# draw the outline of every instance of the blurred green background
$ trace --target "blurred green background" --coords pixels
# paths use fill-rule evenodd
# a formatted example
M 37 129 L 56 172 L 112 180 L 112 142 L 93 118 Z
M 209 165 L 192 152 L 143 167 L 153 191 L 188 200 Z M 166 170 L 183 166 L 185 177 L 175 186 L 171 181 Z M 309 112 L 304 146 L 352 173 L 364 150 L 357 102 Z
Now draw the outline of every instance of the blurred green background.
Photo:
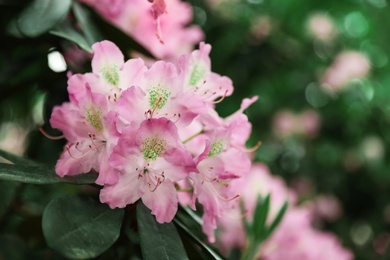
M 353 250 L 357 259 L 390 259 L 390 156 L 388 152 L 390 139 L 390 69 L 389 64 L 390 42 L 390 7 L 385 0 L 310 1 L 306 0 L 279 1 L 273 0 L 213 0 L 203 1 L 193 0 L 194 20 L 206 33 L 205 41 L 213 46 L 211 54 L 212 67 L 215 72 L 228 76 L 234 81 L 235 93 L 216 107 L 222 116 L 227 116 L 239 108 L 242 98 L 257 95 L 260 99 L 246 111 L 253 124 L 253 132 L 247 147 L 254 146 L 259 140 L 263 143 L 254 155 L 254 160 L 266 163 L 271 169 L 273 174 L 282 176 L 297 193 L 300 203 L 314 203 L 319 208 L 316 224 L 319 228 L 335 232 L 345 246 Z M 70 44 L 49 34 L 35 38 L 15 38 L 5 33 L 9 22 L 20 10 L 20 5 L 26 1 L 18 1 L 2 7 L 0 19 L 2 27 L 0 47 L 0 149 L 10 150 L 46 164 L 54 165 L 64 144 L 60 141 L 50 141 L 40 134 L 38 129 L 41 125 L 49 134 L 58 135 L 47 123 L 52 107 L 67 100 L 66 85 L 66 72 L 54 72 L 48 65 L 48 54 L 54 51 L 65 53 Z M 3 199 L 22 192 L 17 215 L 7 219 L 7 203 L 0 206 L 0 227 L 4 234 L 14 229 L 28 233 L 42 231 L 32 229 L 47 202 L 58 194 L 80 192 L 74 187 L 50 185 L 44 187 L 11 184 L 0 182 L 0 195 Z M 325 196 L 332 201 L 331 207 L 321 211 L 320 199 Z M 86 64 L 67 68 L 77 72 L 90 71 L 90 64 Z M 29 240 L 27 247 L 42 246 L 42 240 Z M 331 217 L 325 217 L 328 211 L 335 212 Z

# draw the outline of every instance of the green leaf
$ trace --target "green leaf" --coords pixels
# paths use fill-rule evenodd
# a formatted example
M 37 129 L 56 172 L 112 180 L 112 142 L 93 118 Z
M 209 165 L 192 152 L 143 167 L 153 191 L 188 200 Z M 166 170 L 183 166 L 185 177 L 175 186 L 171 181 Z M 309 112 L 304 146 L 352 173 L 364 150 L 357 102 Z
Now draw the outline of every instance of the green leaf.
M 17 165 L 2 163 L 0 163 L 0 179 L 4 180 L 21 182 L 25 183 L 36 184 L 44 184 L 63 183 L 86 184 L 90 184 L 95 183 L 96 175 L 92 174 L 82 174 L 75 176 L 67 176 L 63 178 L 58 177 L 54 170 L 48 167 L 44 166 L 33 166 Z
M 65 17 L 69 10 L 72 2 L 71 0 L 34 0 L 20 13 L 16 20 L 16 24 L 18 28 L 20 33 L 26 36 L 31 37 L 35 37 L 40 35 L 46 32 L 52 28 L 61 20 Z
M 188 259 L 184 248 L 179 235 L 173 223 L 167 223 L 161 224 L 157 222 L 149 209 L 139 200 L 137 207 L 137 218 L 142 254 L 144 259 Z
M 78 32 L 69 24 L 65 22 L 61 24 L 52 29 L 49 33 L 56 36 L 61 37 L 68 40 L 73 42 L 83 49 L 90 53 L 94 52 L 93 51 L 90 44 L 87 41 L 83 35 Z
M 271 225 L 268 227 L 265 238 L 267 238 L 272 234 L 275 229 L 280 223 L 288 207 L 288 201 L 286 201 L 281 208 L 278 213 Z
M 264 200 L 263 202 L 261 195 L 258 196 L 256 208 L 255 209 L 253 222 L 252 227 L 254 230 L 254 235 L 256 239 L 263 240 L 264 238 L 266 228 L 265 227 L 266 222 L 270 206 L 270 194 L 268 194 Z
M 42 219 L 42 228 L 46 241 L 50 247 L 60 252 L 66 257 L 80 259 L 93 258 L 99 255 L 108 249 L 119 238 L 124 213 L 124 209 L 111 209 L 106 205 L 94 200 L 90 198 L 66 196 L 52 200 L 45 209 Z
M 76 2 L 74 2 L 72 7 L 73 11 L 74 14 L 82 30 L 86 40 L 90 46 L 96 42 L 100 41 L 104 39 L 100 32 L 92 20 L 91 15 L 89 10 L 80 4 Z
M 218 255 L 215 251 L 206 244 L 200 240 L 197 236 L 195 236 L 191 230 L 186 227 L 181 221 L 175 218 L 174 221 L 177 226 L 187 234 L 189 235 L 189 236 L 199 247 L 198 249 L 204 258 L 205 259 L 212 259 L 221 260 L 224 259 Z
M 36 166 L 39 164 L 35 162 L 27 159 L 23 157 L 18 156 L 8 152 L 0 149 L 0 157 L 2 157 L 10 161 L 15 164 L 20 164 L 32 166 Z

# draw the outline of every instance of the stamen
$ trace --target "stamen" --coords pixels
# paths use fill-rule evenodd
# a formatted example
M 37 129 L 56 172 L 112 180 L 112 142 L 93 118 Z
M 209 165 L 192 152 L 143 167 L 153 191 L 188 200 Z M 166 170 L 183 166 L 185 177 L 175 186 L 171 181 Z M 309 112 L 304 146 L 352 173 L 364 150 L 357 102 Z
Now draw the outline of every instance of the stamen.
M 86 152 L 80 156 L 79 157 L 75 156 L 73 156 L 70 150 L 70 149 L 69 145 L 64 146 L 66 147 L 67 151 L 72 158 L 74 159 L 78 159 L 82 158 L 88 154 L 92 149 L 90 149 Z
M 171 120 L 177 117 L 176 121 L 174 121 L 175 124 L 180 120 L 181 116 L 181 114 L 179 113 L 176 114 L 176 113 L 172 115 L 169 119 L 167 116 L 169 115 L 167 113 L 165 114 L 167 118 L 171 121 L 173 121 Z
M 82 152 L 78 147 L 80 143 L 78 141 L 75 146 L 75 147 L 78 151 L 82 153 Z
M 228 90 L 226 90 L 224 94 L 220 99 L 213 102 L 213 104 L 217 104 L 222 102 L 225 98 L 228 92 Z
M 218 182 L 218 179 L 216 178 L 211 179 L 207 176 L 204 174 L 202 174 L 203 180 L 204 181 L 211 182 L 209 183 L 216 181 Z
M 47 133 L 41 128 L 39 128 L 39 130 L 43 135 L 49 139 L 54 140 L 59 140 L 65 138 L 64 135 L 58 136 L 57 137 L 53 136 L 52 136 Z
M 94 134 L 88 133 L 89 138 L 90 138 L 93 145 L 97 148 L 99 147 L 95 144 L 94 140 L 96 140 L 96 135 Z
M 150 114 L 151 115 L 151 119 L 152 118 L 155 111 L 162 100 L 164 98 L 160 97 L 159 97 L 156 102 Z
M 151 175 L 151 171 L 149 169 L 145 168 L 141 170 L 138 176 L 138 179 L 145 176 L 145 180 L 147 184 L 150 191 L 150 192 L 154 192 L 165 180 L 165 175 L 163 170 L 161 173 L 161 174 L 154 172 L 155 175 L 153 176 L 149 176 L 150 173 Z M 138 168 L 136 168 L 136 171 L 138 171 Z M 154 188 L 153 186 L 154 184 Z
M 258 141 L 256 145 L 254 147 L 250 148 L 242 148 L 242 150 L 249 153 L 254 152 L 261 146 L 262 142 L 260 141 Z
M 214 187 L 214 185 L 210 184 L 212 188 L 212 189 L 219 198 L 225 201 L 231 201 L 241 196 L 239 195 L 241 194 L 237 194 L 231 198 L 226 198 L 224 197 L 220 194 L 218 192 Z

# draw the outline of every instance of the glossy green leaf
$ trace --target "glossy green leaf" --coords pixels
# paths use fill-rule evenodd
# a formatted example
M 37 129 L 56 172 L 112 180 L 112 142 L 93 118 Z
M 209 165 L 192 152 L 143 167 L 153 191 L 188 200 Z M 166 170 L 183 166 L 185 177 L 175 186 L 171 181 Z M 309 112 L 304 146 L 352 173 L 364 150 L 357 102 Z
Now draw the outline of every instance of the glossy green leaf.
M 150 210 L 139 200 L 137 207 L 137 218 L 142 254 L 144 259 L 158 259 L 162 260 L 165 259 L 188 259 L 179 235 L 173 223 L 166 223 L 162 224 L 158 223 L 153 215 L 152 215 Z
M 211 259 L 222 260 L 222 257 L 221 257 L 211 248 L 197 237 L 194 235 L 192 231 L 183 224 L 180 220 L 176 219 L 174 219 L 174 223 L 181 229 L 196 243 L 199 248 L 200 253 L 201 253 L 205 260 L 206 259 Z
M 96 42 L 103 40 L 103 38 L 100 32 L 92 20 L 89 10 L 80 4 L 76 2 L 74 2 L 72 7 L 73 11 L 74 14 L 82 30 L 86 40 L 90 46 Z
M 45 209 L 42 219 L 42 228 L 47 244 L 52 248 L 58 251 L 68 258 L 81 259 L 93 258 L 99 255 L 108 249 L 119 237 L 124 213 L 124 209 L 111 209 L 106 205 L 94 200 L 90 198 L 66 196 L 52 200 Z
M 46 32 L 55 26 L 61 20 L 65 17 L 69 10 L 71 6 L 72 0 L 34 0 L 23 10 L 17 18 L 16 21 L 17 26 L 21 34 L 30 37 L 35 37 L 40 35 Z
M 0 163 L 0 180 L 14 181 L 33 184 L 41 184 L 64 183 L 86 184 L 90 184 L 95 183 L 96 175 L 92 174 L 82 174 L 75 176 L 67 176 L 63 178 L 58 177 L 53 169 L 46 166 L 33 166 L 17 165 L 2 163 Z
M 61 37 L 68 40 L 73 42 L 79 46 L 81 48 L 91 53 L 93 52 L 91 46 L 87 41 L 84 36 L 77 31 L 71 25 L 67 23 L 62 23 L 64 24 L 59 25 L 52 29 L 49 33 L 56 36 Z
M 263 232 L 267 229 L 265 227 L 268 214 L 270 206 L 270 194 L 268 194 L 264 200 L 264 202 L 260 194 L 258 197 L 257 202 L 257 203 L 254 214 L 253 224 L 252 225 L 254 230 L 254 234 L 256 238 L 261 240 L 264 239 L 265 232 Z
M 31 160 L 16 155 L 0 149 L 0 157 L 6 158 L 5 159 L 10 161 L 15 164 L 20 164 L 32 166 L 38 166 L 38 163 L 35 162 Z

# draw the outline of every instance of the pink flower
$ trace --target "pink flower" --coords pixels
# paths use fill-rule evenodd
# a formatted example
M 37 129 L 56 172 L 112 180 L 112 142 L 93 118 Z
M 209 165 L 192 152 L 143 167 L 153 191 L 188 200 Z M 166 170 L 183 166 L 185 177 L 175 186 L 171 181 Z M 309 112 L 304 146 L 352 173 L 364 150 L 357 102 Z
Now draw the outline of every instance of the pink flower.
M 93 0 L 80 0 L 91 6 L 108 21 L 122 30 L 140 43 L 157 58 L 167 60 L 175 60 L 183 54 L 190 52 L 194 44 L 198 43 L 203 37 L 203 32 L 196 26 L 187 26 L 192 18 L 192 10 L 190 4 L 176 0 L 156 0 L 151 3 L 146 0 L 105 0 L 101 1 Z
M 228 77 L 222 76 L 211 71 L 211 63 L 209 55 L 211 50 L 211 45 L 201 42 L 199 49 L 194 51 L 188 55 L 183 55 L 179 60 L 179 67 L 181 71 L 182 83 L 185 90 L 193 92 L 197 98 L 209 104 L 210 105 L 217 98 L 231 95 L 233 91 L 232 81 Z
M 189 125 L 198 114 L 187 107 L 186 100 L 186 94 L 183 95 L 182 86 L 178 80 L 179 76 L 176 68 L 174 64 L 161 61 L 157 61 L 148 71 L 144 72 L 144 83 L 139 87 L 134 86 L 124 92 L 122 97 L 119 102 L 118 107 L 118 111 L 125 124 L 134 121 L 142 120 L 148 117 L 155 118 L 165 117 L 174 121 L 179 126 Z
M 140 197 L 146 206 L 152 210 L 152 214 L 156 215 L 157 221 L 161 223 L 171 221 L 176 213 L 178 205 L 178 200 L 174 183 L 185 178 L 191 170 L 195 170 L 193 160 L 190 154 L 186 150 L 180 142 L 175 124 L 163 117 L 158 119 L 150 119 L 143 121 L 138 129 L 131 127 L 125 128 L 109 160 L 110 164 L 114 171 L 119 172 L 119 178 L 117 183 L 113 185 L 107 185 L 101 190 L 100 197 L 101 201 L 108 204 L 111 208 L 119 207 L 123 208 L 127 205 L 136 202 Z
M 260 253 L 260 258 L 267 260 L 289 259 L 294 260 L 326 260 L 330 259 L 339 260 L 349 260 L 353 259 L 352 253 L 348 250 L 343 248 L 335 236 L 329 233 L 318 231 L 312 228 L 310 224 L 312 220 L 308 210 L 296 208 L 289 209 L 280 225 L 274 233 L 262 247 Z
M 246 117 L 242 112 L 252 103 L 258 98 L 253 98 L 244 100 L 240 110 L 225 119 L 221 119 L 217 115 L 201 117 L 200 122 L 204 123 L 203 133 L 191 140 L 186 145 L 189 150 L 195 151 L 198 173 L 191 173 L 190 178 L 194 187 L 193 198 L 190 205 L 194 210 L 196 198 L 203 207 L 203 224 L 202 229 L 207 236 L 210 242 L 215 242 L 214 231 L 217 227 L 217 218 L 220 217 L 223 211 L 231 206 L 231 201 L 239 197 L 239 191 L 235 189 L 231 189 L 229 185 L 232 180 L 245 176 L 249 171 L 251 163 L 247 152 L 245 148 L 245 143 L 249 135 L 251 126 Z
M 273 118 L 273 131 L 281 137 L 286 137 L 297 134 L 299 135 L 303 135 L 310 138 L 314 138 L 317 134 L 321 126 L 320 122 L 320 118 L 317 112 L 313 110 L 306 110 L 299 114 L 295 114 L 292 112 L 287 110 L 283 110 L 276 113 Z
M 72 100 L 72 95 L 84 90 L 84 87 L 87 82 L 90 86 L 92 92 L 104 94 L 111 103 L 115 103 L 119 98 L 122 92 L 131 86 L 143 84 L 144 74 L 147 69 L 142 59 L 131 59 L 126 62 L 125 63 L 123 54 L 115 44 L 109 41 L 96 42 L 92 47 L 94 51 L 92 62 L 92 73 L 82 74 L 76 74 L 70 77 L 68 81 L 68 91 Z
M 59 176 L 72 175 L 90 172 L 92 169 L 100 173 L 96 182 L 99 184 L 112 183 L 116 182 L 116 175 L 108 173 L 108 157 L 117 141 L 119 137 L 119 133 L 115 129 L 116 114 L 108 111 L 108 102 L 104 95 L 97 93 L 92 93 L 88 84 L 85 85 L 85 91 L 72 95 L 72 102 L 63 104 L 54 108 L 50 120 L 52 127 L 61 130 L 68 142 L 56 165 L 56 171 Z
M 346 88 L 349 83 L 354 79 L 358 79 L 365 78 L 369 74 L 371 66 L 370 61 L 363 53 L 355 51 L 346 51 L 337 55 L 335 59 L 331 65 L 325 72 L 322 76 L 320 80 L 322 88 L 326 91 L 330 93 L 336 93 Z
M 311 14 L 307 23 L 307 27 L 309 31 L 314 37 L 326 42 L 334 39 L 338 32 L 338 29 L 335 24 L 331 17 L 330 18 L 327 14 L 321 13 Z
M 334 221 L 338 219 L 342 214 L 342 207 L 339 200 L 334 196 L 332 195 L 321 195 L 317 197 L 314 200 L 309 202 L 309 208 L 313 213 L 315 220 L 322 221 L 320 220 Z

